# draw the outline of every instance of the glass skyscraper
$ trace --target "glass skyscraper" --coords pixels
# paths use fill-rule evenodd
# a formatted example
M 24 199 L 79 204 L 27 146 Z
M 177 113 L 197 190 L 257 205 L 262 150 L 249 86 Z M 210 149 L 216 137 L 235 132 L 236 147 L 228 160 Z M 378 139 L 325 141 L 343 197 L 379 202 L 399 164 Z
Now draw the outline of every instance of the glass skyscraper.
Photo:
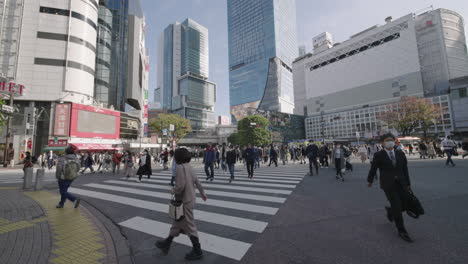
M 162 101 L 161 106 L 164 110 L 178 114 L 190 120 L 195 131 L 215 125 L 214 105 L 216 100 L 216 85 L 208 80 L 209 74 L 209 57 L 208 30 L 204 27 L 191 19 L 187 19 L 182 23 L 175 23 L 166 27 L 159 37 L 158 64 L 158 85 L 159 97 Z
M 229 43 L 230 99 L 231 113 L 236 120 L 240 119 L 252 111 L 259 110 L 277 111 L 285 113 L 292 113 L 294 108 L 294 102 L 292 72 L 292 62 L 297 56 L 296 19 L 295 0 L 228 0 L 228 35 Z

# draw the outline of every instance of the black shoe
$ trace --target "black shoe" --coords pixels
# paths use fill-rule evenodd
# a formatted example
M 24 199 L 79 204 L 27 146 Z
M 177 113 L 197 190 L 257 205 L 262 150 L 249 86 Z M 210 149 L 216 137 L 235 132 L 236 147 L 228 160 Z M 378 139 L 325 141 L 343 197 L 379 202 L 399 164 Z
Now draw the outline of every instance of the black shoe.
M 209 175 L 206 179 L 207 182 L 210 178 Z
M 211 183 L 214 179 L 214 177 L 211 177 L 210 179 Z
M 391 210 L 391 208 L 389 207 L 385 207 L 387 214 L 386 212 L 387 219 L 391 222 L 393 222 L 393 216 Z
M 59 203 L 59 204 L 56 205 L 56 208 L 63 208 L 64 206 L 64 205 Z
M 406 232 L 399 232 L 399 237 L 409 243 L 412 243 L 413 241 L 410 237 L 408 233 Z
M 190 239 L 192 243 L 193 247 L 191 251 L 185 255 L 185 259 L 188 260 L 198 260 L 203 258 L 203 253 L 201 249 L 201 245 L 200 245 L 198 237 L 192 236 L 190 236 Z
M 169 252 L 173 237 L 170 236 L 164 240 L 158 240 L 155 244 L 156 247 L 160 249 L 163 254 L 163 255 L 167 255 L 168 253 Z
M 74 202 L 74 208 L 78 208 L 81 200 L 80 198 L 76 198 L 76 200 Z

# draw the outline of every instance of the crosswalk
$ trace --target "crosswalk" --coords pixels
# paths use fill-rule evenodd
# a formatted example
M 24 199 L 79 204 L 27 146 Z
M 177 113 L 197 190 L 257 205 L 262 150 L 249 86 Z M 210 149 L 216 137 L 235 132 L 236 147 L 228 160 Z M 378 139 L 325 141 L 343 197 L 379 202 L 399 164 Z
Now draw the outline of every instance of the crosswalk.
M 240 166 L 236 171 L 236 179 L 229 184 L 229 174 L 222 174 L 220 170 L 215 170 L 215 181 L 205 181 L 206 176 L 202 168 L 194 169 L 202 184 L 208 196 L 208 200 L 204 203 L 197 192 L 196 208 L 194 212 L 202 248 L 206 251 L 233 260 L 241 260 L 251 246 L 257 236 L 264 232 L 269 222 L 306 174 L 308 167 L 299 165 L 289 165 L 276 168 L 270 167 L 264 167 L 256 170 L 253 179 L 248 179 L 246 170 Z M 120 226 L 160 238 L 166 238 L 172 222 L 167 215 L 168 207 L 168 201 L 171 196 L 169 183 L 171 176 L 169 171 L 155 173 L 150 179 L 144 179 L 140 182 L 124 178 L 107 180 L 97 183 L 90 183 L 70 188 L 69 191 L 84 198 L 88 197 L 130 208 L 142 209 L 141 214 L 119 223 Z M 191 246 L 190 240 L 185 236 L 180 236 L 173 241 L 183 245 Z M 145 209 L 153 212 L 151 219 L 143 217 Z
M 13 172 L 1 172 L 0 175 L 0 185 L 5 184 L 18 184 L 23 183 L 23 172 L 21 171 Z M 55 172 L 51 172 L 47 171 L 46 172 L 44 176 L 44 182 L 52 182 L 56 181 L 55 174 Z M 36 169 L 34 169 L 33 174 L 33 183 L 35 182 L 36 174 Z

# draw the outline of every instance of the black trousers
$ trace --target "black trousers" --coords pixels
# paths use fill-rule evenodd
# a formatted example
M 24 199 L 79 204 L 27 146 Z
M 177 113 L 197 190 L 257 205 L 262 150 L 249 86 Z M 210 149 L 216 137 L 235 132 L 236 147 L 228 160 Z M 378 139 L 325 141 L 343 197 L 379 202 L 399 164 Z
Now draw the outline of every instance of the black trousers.
M 214 178 L 214 165 L 213 163 L 215 162 L 205 162 L 205 166 L 204 167 L 207 178 Z
M 320 156 L 320 162 L 321 166 L 328 167 L 329 167 L 328 156 Z
M 405 192 L 402 186 L 397 182 L 396 181 L 392 188 L 384 190 L 386 196 L 391 206 L 391 213 L 393 217 L 396 226 L 399 232 L 406 232 L 406 230 L 404 226 L 404 223 L 402 213 L 404 210 L 404 206 Z
M 268 166 L 269 166 L 273 163 L 272 162 L 274 163 L 276 167 L 278 167 L 277 158 L 270 158 L 270 162 Z
M 335 165 L 336 173 L 337 177 L 338 175 L 342 177 L 343 176 L 342 173 L 341 159 L 335 159 Z
M 315 167 L 316 173 L 317 175 L 318 173 L 318 169 L 319 171 L 317 159 L 316 157 L 312 157 L 314 158 L 309 158 L 309 167 L 310 175 L 313 175 L 313 166 Z
M 254 168 L 254 161 L 252 160 L 253 161 L 249 160 L 246 160 L 247 170 L 249 176 L 253 176 Z

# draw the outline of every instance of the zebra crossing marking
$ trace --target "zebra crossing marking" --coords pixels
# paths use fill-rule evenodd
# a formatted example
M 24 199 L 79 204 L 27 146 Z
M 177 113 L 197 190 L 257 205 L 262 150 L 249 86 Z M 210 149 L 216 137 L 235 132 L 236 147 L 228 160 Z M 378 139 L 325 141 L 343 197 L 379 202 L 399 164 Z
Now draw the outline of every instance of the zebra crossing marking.
M 250 247 L 251 244 L 240 241 L 213 235 L 198 231 L 199 239 L 203 250 L 210 252 L 239 261 L 243 257 Z M 137 216 L 122 222 L 118 225 L 125 227 L 158 237 L 165 238 L 169 229 L 172 225 L 140 217 Z M 180 236 L 173 239 L 173 241 L 184 245 L 191 246 L 191 242 L 187 236 Z
M 205 203 L 202 199 L 198 198 L 197 197 L 196 202 L 204 205 L 220 207 L 239 210 L 244 211 L 253 212 L 271 215 L 275 215 L 278 210 L 278 208 L 248 204 L 249 203 L 241 203 L 219 200 L 209 198 Z M 164 193 L 151 191 L 147 191 L 139 189 L 121 187 L 109 185 L 96 184 L 95 183 L 83 185 L 86 187 L 115 191 L 140 195 L 152 197 L 161 198 L 169 200 L 171 197 L 171 193 Z
M 259 233 L 262 233 L 268 223 L 260 221 L 239 217 L 215 213 L 199 210 L 194 210 L 194 214 L 197 215 L 196 221 L 202 221 L 226 226 Z M 167 213 L 169 205 L 160 203 L 153 202 L 116 195 L 92 191 L 71 187 L 68 192 L 89 197 L 113 202 L 149 210 Z
M 290 190 L 284 190 L 274 189 L 264 188 L 248 187 L 232 185 L 220 184 L 218 184 L 214 182 L 203 182 L 202 184 L 208 188 L 228 189 L 233 190 L 253 191 L 254 192 L 272 193 L 279 194 L 284 194 L 288 195 L 292 193 L 292 191 Z M 159 183 L 168 184 L 168 181 L 148 179 L 143 179 L 143 182 L 154 182 Z M 121 179 L 125 179 L 127 178 L 123 178 Z
M 271 196 L 260 195 L 254 194 L 239 193 L 231 192 L 216 191 L 204 188 L 208 195 L 220 196 L 236 198 L 252 200 L 264 201 L 268 202 L 277 203 L 284 203 L 286 200 L 286 198 Z M 131 186 L 148 188 L 157 189 L 168 190 L 169 186 L 167 185 L 150 184 L 144 183 L 133 182 L 125 181 L 110 180 L 104 182 L 107 183 L 123 185 Z M 198 194 L 198 190 L 197 191 Z
M 273 187 L 284 188 L 293 189 L 297 186 L 295 185 L 280 184 L 266 183 L 255 182 L 253 181 L 247 182 L 233 181 L 232 185 L 233 184 L 241 185 L 256 186 L 260 186 Z M 161 183 L 166 183 L 169 181 L 160 180 L 156 180 L 152 179 L 148 180 L 149 179 L 142 179 L 145 181 L 151 181 Z M 214 181 L 215 181 L 218 183 L 229 183 L 229 181 L 227 180 L 221 180 L 216 178 L 216 176 L 215 175 Z M 206 182 L 202 182 L 203 185 Z M 212 183 L 214 182 L 209 182 Z
M 256 182 L 276 183 L 296 184 L 300 183 L 300 181 L 298 180 L 285 180 L 269 179 L 257 178 L 255 174 L 252 180 L 247 178 L 247 176 L 244 177 L 240 176 L 235 177 L 236 182 L 240 181 L 243 182 L 245 181 L 252 182 L 253 179 Z M 150 177 L 155 178 L 169 179 L 173 176 L 164 174 L 165 175 L 157 174 Z M 216 180 L 217 179 L 230 179 L 230 176 L 223 176 L 215 175 Z M 200 180 L 204 178 L 199 176 L 201 175 L 197 175 Z

